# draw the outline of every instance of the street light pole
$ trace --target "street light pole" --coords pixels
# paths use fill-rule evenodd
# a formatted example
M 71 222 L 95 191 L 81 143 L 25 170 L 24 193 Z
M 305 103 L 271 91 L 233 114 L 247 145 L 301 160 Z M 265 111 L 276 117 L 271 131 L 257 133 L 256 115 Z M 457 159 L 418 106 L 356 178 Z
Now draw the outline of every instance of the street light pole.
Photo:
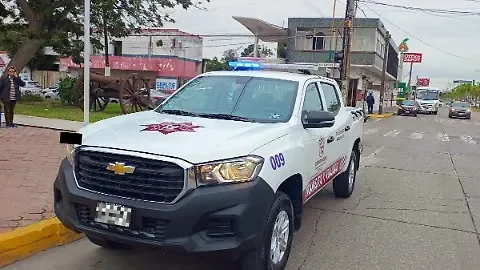
M 89 115 L 90 109 L 89 107 L 90 99 L 90 45 L 91 47 L 90 40 L 90 0 L 85 0 L 84 5 L 85 10 L 84 13 L 84 73 L 84 111 L 84 125 L 89 125 Z

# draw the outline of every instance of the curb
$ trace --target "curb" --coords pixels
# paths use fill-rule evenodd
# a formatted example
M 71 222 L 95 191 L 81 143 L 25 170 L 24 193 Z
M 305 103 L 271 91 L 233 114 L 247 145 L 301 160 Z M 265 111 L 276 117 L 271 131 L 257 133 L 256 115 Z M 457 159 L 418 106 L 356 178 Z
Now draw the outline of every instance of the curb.
M 377 114 L 368 114 L 369 117 L 373 119 L 381 119 L 390 117 L 396 114 L 394 113 L 385 113 L 381 115 Z
M 0 268 L 15 262 L 29 257 L 40 252 L 56 246 L 64 245 L 84 237 L 83 234 L 78 234 L 68 229 L 62 225 L 58 218 L 54 217 L 24 227 L 18 228 L 12 231 L 0 235 Z

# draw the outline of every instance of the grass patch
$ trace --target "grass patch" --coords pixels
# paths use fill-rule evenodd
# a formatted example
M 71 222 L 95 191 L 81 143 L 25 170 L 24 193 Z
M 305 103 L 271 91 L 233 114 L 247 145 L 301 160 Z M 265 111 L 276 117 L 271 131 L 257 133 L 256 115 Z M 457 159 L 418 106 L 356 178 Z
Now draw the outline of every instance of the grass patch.
M 473 106 L 472 111 L 479 112 L 480 112 L 480 108 L 474 107 Z
M 67 106 L 62 104 L 58 101 L 50 101 L 32 102 L 22 101 L 16 104 L 15 113 L 18 114 L 40 117 L 56 119 L 60 119 L 83 122 L 83 112 L 80 108 L 72 106 Z M 112 104 L 111 102 L 103 112 L 90 112 L 90 121 L 91 123 L 123 114 L 119 104 Z

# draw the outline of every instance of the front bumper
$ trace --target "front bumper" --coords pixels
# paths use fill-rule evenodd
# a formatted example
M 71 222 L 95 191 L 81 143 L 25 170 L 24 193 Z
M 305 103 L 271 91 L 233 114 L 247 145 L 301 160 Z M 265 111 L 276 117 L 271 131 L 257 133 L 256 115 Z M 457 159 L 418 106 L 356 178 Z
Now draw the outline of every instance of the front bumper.
M 470 118 L 471 116 L 471 112 L 466 112 L 464 113 L 456 111 L 454 112 L 450 111 L 450 115 L 454 117 L 461 117 Z
M 409 110 L 403 109 L 399 109 L 397 113 L 397 114 L 402 115 L 414 115 L 419 112 L 417 111 L 419 110 L 412 110 L 414 109 Z
M 57 177 L 54 183 L 54 206 L 55 214 L 64 225 L 72 230 L 96 237 L 131 245 L 145 245 L 183 250 L 189 252 L 230 251 L 245 250 L 257 245 L 261 241 L 266 222 L 274 197 L 274 192 L 266 182 L 259 177 L 250 183 L 195 188 L 174 204 L 166 204 L 126 199 L 108 196 L 79 189 L 74 180 L 73 169 L 69 162 L 65 159 L 61 163 Z M 128 229 L 93 222 L 97 202 L 107 202 L 132 207 L 132 225 Z
M 419 110 L 419 112 L 435 112 L 439 109 L 437 107 L 433 106 L 429 107 L 431 106 L 424 106 L 422 105 Z

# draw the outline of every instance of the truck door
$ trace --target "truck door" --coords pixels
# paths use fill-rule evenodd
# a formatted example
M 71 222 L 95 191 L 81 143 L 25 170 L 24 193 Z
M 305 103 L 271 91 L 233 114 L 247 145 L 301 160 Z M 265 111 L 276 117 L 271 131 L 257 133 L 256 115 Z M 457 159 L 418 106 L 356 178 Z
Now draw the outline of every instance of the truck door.
M 334 163 L 335 159 L 335 141 L 331 142 L 329 136 L 335 131 L 331 128 L 327 127 L 325 128 L 305 128 L 302 137 L 302 142 L 304 149 L 304 175 L 307 181 L 304 181 L 304 185 L 303 200 L 304 202 L 310 198 L 326 185 L 330 179 L 326 179 L 322 173 Z M 305 89 L 305 94 L 301 114 L 302 112 L 302 120 L 304 115 L 311 111 L 316 111 L 325 110 L 321 96 L 319 86 L 317 82 L 310 82 Z

